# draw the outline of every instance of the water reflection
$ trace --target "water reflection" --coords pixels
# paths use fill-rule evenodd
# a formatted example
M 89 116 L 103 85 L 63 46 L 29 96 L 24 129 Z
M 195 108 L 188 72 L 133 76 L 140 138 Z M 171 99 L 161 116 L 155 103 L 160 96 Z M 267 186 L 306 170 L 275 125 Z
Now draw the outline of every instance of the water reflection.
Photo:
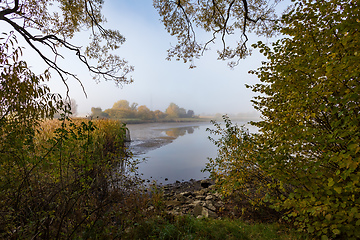
M 214 129 L 213 125 L 209 123 L 198 123 L 194 126 L 186 123 L 157 123 L 155 124 L 130 126 L 130 131 L 132 140 L 132 148 L 138 158 L 148 160 L 138 165 L 139 173 L 143 174 L 143 179 L 151 179 L 163 184 L 170 183 L 177 181 L 195 179 L 201 179 L 209 177 L 209 172 L 201 172 L 205 167 L 209 157 L 214 158 L 217 154 L 217 147 L 207 137 L 211 134 L 205 129 L 209 128 Z M 256 132 L 257 130 L 250 126 L 250 132 Z M 239 122 L 239 126 L 246 123 Z
M 189 134 L 195 133 L 194 132 L 195 129 L 199 129 L 199 126 L 190 126 L 186 127 L 182 127 L 166 129 L 165 132 L 167 136 L 175 138 L 175 139 L 180 136 L 184 136 L 187 132 Z
M 196 129 L 200 129 L 199 125 L 193 125 L 189 126 L 188 124 L 170 123 L 161 124 L 159 123 L 154 123 L 152 124 L 144 124 L 128 125 L 127 127 L 129 128 L 131 139 L 130 149 L 135 156 L 143 154 L 153 150 L 171 143 L 176 139 L 180 137 L 194 133 Z
M 208 133 L 206 129 L 210 124 L 205 123 L 194 126 L 172 126 L 168 128 L 156 128 L 163 134 L 163 138 L 172 138 L 171 144 L 167 144 L 143 154 L 139 155 L 140 158 L 144 158 L 147 160 L 139 165 L 139 172 L 143 175 L 143 179 L 151 179 L 163 184 L 174 182 L 178 180 L 202 179 L 208 177 L 209 173 L 201 171 L 205 166 L 208 157 L 216 157 L 216 148 L 208 139 Z

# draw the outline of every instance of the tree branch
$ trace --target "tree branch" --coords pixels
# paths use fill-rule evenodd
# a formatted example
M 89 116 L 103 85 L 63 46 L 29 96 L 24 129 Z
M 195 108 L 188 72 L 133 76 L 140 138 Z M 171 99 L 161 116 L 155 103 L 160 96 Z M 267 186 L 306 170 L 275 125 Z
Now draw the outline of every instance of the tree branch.
M 14 3 L 14 7 L 10 9 L 9 8 L 2 11 L 0 11 L 0 20 L 2 20 L 6 15 L 10 14 L 17 13 L 17 12 L 19 9 L 19 0 L 15 0 Z
M 122 83 L 126 83 L 129 81 L 124 77 L 134 69 L 130 66 L 127 66 L 127 62 L 120 60 L 117 56 L 107 55 L 107 51 L 97 56 L 98 60 L 101 61 L 101 65 L 97 66 L 92 66 L 85 55 L 81 53 L 80 48 L 69 43 L 66 38 L 62 39 L 53 34 L 50 34 L 42 36 L 36 36 L 26 30 L 25 24 L 23 27 L 5 15 L 9 15 L 15 14 L 19 15 L 21 19 L 28 19 L 18 10 L 23 8 L 19 5 L 19 0 L 14 0 L 14 7 L 5 9 L 0 12 L 0 21 L 3 21 L 9 24 L 16 32 L 20 34 L 31 48 L 40 56 L 50 69 L 55 70 L 66 86 L 68 94 L 69 90 L 66 81 L 66 75 L 76 79 L 80 84 L 85 95 L 86 95 L 85 89 L 81 81 L 75 74 L 65 70 L 57 64 L 57 57 L 65 58 L 56 50 L 61 46 L 75 53 L 78 59 L 88 68 L 89 72 L 102 77 L 106 80 L 113 79 L 117 84 Z M 108 48 L 115 49 L 112 44 L 110 41 L 115 41 L 121 43 L 121 36 L 115 32 L 109 31 L 103 28 L 99 23 L 95 15 L 97 14 L 91 1 L 85 1 L 85 6 L 86 14 L 90 19 L 90 23 L 92 27 L 96 26 L 100 33 L 101 37 L 105 39 L 108 43 Z M 54 60 L 52 60 L 41 51 L 34 43 L 40 43 L 50 49 L 54 55 Z M 121 68 L 123 70 L 123 74 L 117 77 L 117 75 Z M 38 26 L 41 23 L 37 23 Z M 100 57 L 104 56 L 103 59 Z

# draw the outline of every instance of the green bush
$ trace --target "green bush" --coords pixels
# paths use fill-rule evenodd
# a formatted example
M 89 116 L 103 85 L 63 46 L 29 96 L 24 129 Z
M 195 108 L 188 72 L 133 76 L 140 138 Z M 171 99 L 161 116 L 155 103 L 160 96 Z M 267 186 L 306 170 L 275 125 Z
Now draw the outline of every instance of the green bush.
M 293 222 L 300 232 L 324 239 L 334 238 L 351 239 L 360 239 L 360 174 L 359 170 L 360 156 L 360 74 L 359 64 L 360 60 L 359 5 L 354 1 L 328 0 L 330 1 L 297 1 L 295 8 L 282 18 L 282 33 L 288 36 L 275 42 L 271 49 L 260 42 L 256 46 L 269 59 L 256 72 L 262 83 L 251 86 L 253 91 L 261 94 L 253 101 L 256 109 L 261 112 L 263 120 L 252 124 L 259 127 L 259 133 L 249 134 L 228 125 L 222 131 L 224 135 L 218 143 L 220 148 L 218 157 L 210 162 L 208 168 L 227 192 L 234 187 L 246 191 L 250 181 L 259 186 L 254 197 L 259 203 L 270 202 L 275 209 L 288 212 L 283 217 Z
M 0 207 L 2 214 L 0 233 L 1 238 L 11 238 L 30 239 L 36 237 L 45 239 L 74 238 L 82 236 L 103 237 L 113 234 L 115 226 L 121 227 L 122 218 L 130 216 L 131 209 L 125 216 L 120 210 L 133 207 L 133 203 L 128 203 L 129 199 L 140 198 L 132 196 L 140 193 L 134 191 L 140 182 L 135 178 L 131 178 L 124 170 L 129 170 L 131 166 L 124 168 L 124 164 L 129 163 L 127 150 L 125 145 L 126 129 L 123 124 L 117 121 L 105 120 L 92 121 L 82 120 L 48 120 L 33 128 L 23 135 L 17 134 L 16 138 L 20 144 L 14 145 L 10 152 L 1 155 L 1 197 Z M 147 203 L 141 203 L 138 208 L 145 207 Z

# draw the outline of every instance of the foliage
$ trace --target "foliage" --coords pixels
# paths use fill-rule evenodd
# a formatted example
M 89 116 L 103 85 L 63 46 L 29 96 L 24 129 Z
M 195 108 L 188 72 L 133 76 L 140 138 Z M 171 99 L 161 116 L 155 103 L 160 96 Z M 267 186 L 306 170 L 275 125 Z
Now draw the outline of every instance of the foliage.
M 195 67 L 194 63 L 194 59 L 199 58 L 206 50 L 210 49 L 209 45 L 214 43 L 219 39 L 221 42 L 222 49 L 218 50 L 218 59 L 225 60 L 232 60 L 229 64 L 231 66 L 238 64 L 239 59 L 244 58 L 251 53 L 247 46 L 249 32 L 254 32 L 258 35 L 271 36 L 276 32 L 273 27 L 276 23 L 277 17 L 274 10 L 276 5 L 280 0 L 269 1 L 255 0 L 250 1 L 246 0 L 220 1 L 198 0 L 182 0 L 176 1 L 158 0 L 154 0 L 154 6 L 157 10 L 166 29 L 170 34 L 177 37 L 178 43 L 172 48 L 168 50 L 168 60 L 174 58 L 178 61 L 182 59 L 185 63 L 189 61 L 191 62 L 190 68 Z M 199 37 L 196 34 L 200 27 L 210 35 L 203 34 L 199 36 L 207 36 L 207 40 L 202 43 L 198 41 Z M 232 35 L 236 35 L 235 41 L 229 40 L 237 43 L 232 47 L 227 45 L 227 39 Z
M 64 112 L 68 112 L 69 116 L 74 117 L 76 117 L 78 113 L 77 110 L 78 105 L 77 104 L 75 99 L 71 98 L 67 98 L 64 102 L 64 108 L 66 109 L 61 110 L 54 114 L 53 118 L 61 118 L 62 115 L 66 113 Z
M 166 110 L 165 113 L 170 117 L 175 118 L 180 117 L 180 110 L 179 106 L 174 103 L 170 103 L 170 104 Z
M 17 46 L 16 37 L 11 33 L 1 35 L 0 56 L 0 115 L 0 210 L 1 214 L 0 223 L 0 239 L 51 239 L 74 238 L 81 236 L 96 237 L 104 237 L 116 232 L 111 229 L 120 222 L 125 227 L 127 223 L 125 219 L 130 216 L 136 217 L 139 213 L 122 206 L 133 207 L 126 201 L 135 202 L 131 199 L 139 199 L 139 193 L 135 191 L 137 183 L 137 178 L 129 178 L 121 164 L 126 162 L 127 155 L 125 139 L 126 131 L 122 123 L 111 121 L 94 122 L 82 121 L 69 121 L 65 116 L 70 114 L 68 105 L 59 95 L 51 94 L 49 88 L 42 83 L 50 78 L 49 71 L 41 75 L 36 75 L 30 70 L 25 62 L 20 60 L 21 48 Z M 43 120 L 52 116 L 58 112 L 63 112 L 61 121 Z M 126 217 L 118 210 L 127 209 Z M 127 170 L 135 169 L 130 165 Z M 143 204 L 135 209 L 147 206 Z
M 261 43 L 256 44 L 268 59 L 256 72 L 262 83 L 251 86 L 253 91 L 261 94 L 253 101 L 256 109 L 261 112 L 263 120 L 252 124 L 259 127 L 259 133 L 248 134 L 227 124 L 223 131 L 224 136 L 217 142 L 220 146 L 218 158 L 211 161 L 207 167 L 220 182 L 225 190 L 229 193 L 232 186 L 239 189 L 245 189 L 249 180 L 254 178 L 254 182 L 264 193 L 257 198 L 261 202 L 270 202 L 275 209 L 288 212 L 283 217 L 292 221 L 299 231 L 323 239 L 335 238 L 348 239 L 358 239 L 360 235 L 359 227 L 360 223 L 359 167 L 360 159 L 359 132 L 360 120 L 359 43 L 360 35 L 358 29 L 360 19 L 357 1 L 327 0 L 329 1 L 297 1 L 295 8 L 282 18 L 282 33 L 289 36 L 275 42 L 271 48 Z
M 75 75 L 58 65 L 57 59 L 62 58 L 61 51 L 65 49 L 73 52 L 88 68 L 97 81 L 101 78 L 114 80 L 118 84 L 132 82 L 126 75 L 134 69 L 113 53 L 125 40 L 118 31 L 104 29 L 101 25 L 105 20 L 100 11 L 103 1 L 98 0 L 82 1 L 47 1 L 43 0 L 25 1 L 20 0 L 8 1 L 0 1 L 0 24 L 9 26 L 14 30 L 8 33 L 1 33 L 0 40 L 0 227 L 0 239 L 106 239 L 122 232 L 137 218 L 142 217 L 148 201 L 146 196 L 142 195 L 138 188 L 141 182 L 136 176 L 134 163 L 129 161 L 126 140 L 127 132 L 123 124 L 116 121 L 73 121 L 67 118 L 76 105 L 68 96 L 65 101 L 58 95 L 50 93 L 50 89 L 44 83 L 49 80 L 52 69 L 64 82 L 70 76 L 80 81 Z M 16 36 L 24 39 L 26 44 L 42 58 L 49 68 L 39 75 L 34 74 L 25 62 L 20 59 L 23 47 L 19 47 Z M 91 29 L 90 46 L 83 52 L 81 48 L 68 43 L 75 33 L 84 29 Z M 56 113 L 61 113 L 61 121 L 50 121 L 45 119 L 52 118 Z M 96 66 L 89 64 L 88 59 L 96 60 Z
M 226 197 L 232 195 L 233 193 L 242 194 L 243 199 L 254 205 L 261 204 L 264 199 L 265 195 L 270 190 L 267 186 L 274 181 L 270 178 L 266 177 L 262 171 L 261 166 L 258 162 L 259 155 L 257 141 L 257 135 L 251 134 L 249 132 L 244 126 L 233 125 L 230 119 L 225 114 L 223 117 L 224 123 L 224 127 L 219 123 L 215 121 L 210 121 L 214 124 L 215 129 L 208 129 L 206 130 L 216 137 L 208 137 L 218 149 L 216 158 L 209 158 L 206 167 L 203 171 L 208 171 L 211 173 L 210 177 L 216 180 L 216 184 L 220 193 Z
M 36 75 L 30 70 L 25 62 L 20 60 L 22 49 L 17 46 L 17 40 L 13 33 L 8 34 L 3 33 L 0 38 L 1 42 L 0 43 L 0 78 L 0 121 L 2 125 L 6 122 L 13 124 L 18 124 L 19 122 L 28 123 L 27 127 L 31 126 L 37 119 L 51 116 L 63 106 L 60 96 L 50 93 L 50 89 L 46 86 L 39 84 L 42 82 L 47 80 L 51 77 L 48 71 L 41 75 Z
M 137 112 L 137 117 L 144 120 L 150 120 L 155 118 L 155 116 L 153 112 L 148 108 L 144 105 L 142 105 L 138 107 Z
M 11 28 L 18 37 L 20 36 L 24 39 L 27 46 L 34 50 L 43 60 L 47 66 L 60 76 L 66 86 L 66 77 L 70 76 L 76 79 L 81 83 L 76 75 L 59 66 L 58 57 L 62 58 L 61 47 L 73 53 L 89 70 L 97 81 L 101 78 L 108 80 L 114 80 L 116 84 L 131 83 L 132 79 L 126 76 L 133 71 L 133 67 L 128 65 L 127 61 L 114 54 L 113 51 L 117 49 L 125 42 L 125 38 L 117 30 L 105 29 L 101 26 L 106 20 L 101 12 L 103 1 L 99 0 L 81 0 L 77 1 L 57 0 L 48 1 L 48 0 L 5 0 L 0 2 L 0 24 Z M 81 48 L 72 44 L 68 41 L 75 36 L 78 31 L 87 30 L 91 30 L 89 45 L 84 50 Z M 93 65 L 88 61 L 93 59 L 96 65 Z
M 137 194 L 135 185 L 139 184 L 136 178 L 129 178 L 123 167 L 127 162 L 127 155 L 125 141 L 126 131 L 123 124 L 112 120 L 91 121 L 62 119 L 61 121 L 55 120 L 47 120 L 40 124 L 36 129 L 23 135 L 17 135 L 19 144 L 5 152 L 3 141 L 1 145 L 1 197 L 0 208 L 2 213 L 0 233 L 1 238 L 14 238 L 23 239 L 42 238 L 46 239 L 73 238 L 77 236 L 107 236 L 114 233 L 108 232 L 120 221 L 124 221 L 124 216 L 119 212 L 127 200 Z M 133 169 L 129 164 L 126 171 Z M 31 138 L 31 140 L 23 141 L 25 137 Z
M 123 121 L 131 122 L 152 121 L 175 121 L 183 120 L 187 118 L 195 118 L 194 110 L 188 110 L 186 113 L 186 110 L 171 102 L 165 113 L 159 110 L 151 111 L 147 106 L 143 105 L 139 106 L 136 102 L 131 104 L 126 100 L 120 100 L 115 102 L 112 108 L 102 111 L 101 108 L 92 108 L 91 118 L 98 117 L 108 117 L 112 119 L 120 119 Z
M 180 108 L 177 104 L 173 103 L 170 103 L 168 107 L 165 112 L 168 116 L 168 118 L 190 118 L 194 117 L 194 111 L 192 110 L 188 110 L 187 112 L 184 108 Z
M 91 109 L 91 113 L 90 117 L 93 118 L 109 118 L 109 115 L 107 113 L 103 112 L 101 108 L 99 106 L 98 108 L 92 107 Z

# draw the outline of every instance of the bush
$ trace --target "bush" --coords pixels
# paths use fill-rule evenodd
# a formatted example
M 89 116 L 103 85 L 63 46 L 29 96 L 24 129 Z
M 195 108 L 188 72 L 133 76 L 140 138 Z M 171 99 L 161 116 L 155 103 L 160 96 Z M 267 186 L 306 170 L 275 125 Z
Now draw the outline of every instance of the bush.
M 360 239 L 360 173 L 359 169 L 360 157 L 360 86 L 359 75 L 360 47 L 359 18 L 359 7 L 356 1 L 298 1 L 294 9 L 284 16 L 282 23 L 282 33 L 289 36 L 274 43 L 272 49 L 261 43 L 256 44 L 268 59 L 258 71 L 254 71 L 259 77 L 262 83 L 251 86 L 254 92 L 262 94 L 254 99 L 255 108 L 261 112 L 263 121 L 252 123 L 260 129 L 258 134 L 246 134 L 241 130 L 227 125 L 224 131 L 226 137 L 220 140 L 221 147 L 217 159 L 211 161 L 208 168 L 228 193 L 232 187 L 246 191 L 249 181 L 260 188 L 255 193 L 261 192 L 255 198 L 259 203 L 270 202 L 275 210 L 286 211 L 284 218 L 294 223 L 300 232 L 322 239 L 334 238 L 351 239 Z
M 21 140 L 22 135 L 17 135 L 17 139 L 23 144 L 14 147 L 11 151 L 1 155 L 1 197 L 0 207 L 2 214 L 0 233 L 1 238 L 13 238 L 30 239 L 36 237 L 47 239 L 72 238 L 79 236 L 105 236 L 113 233 L 110 229 L 121 222 L 121 213 L 113 212 L 130 199 L 139 198 L 135 196 L 138 182 L 136 178 L 131 178 L 122 166 L 128 162 L 125 143 L 126 129 L 123 124 L 117 121 L 103 120 L 94 121 L 62 119 L 61 121 L 49 120 L 43 122 L 23 136 L 31 140 Z

